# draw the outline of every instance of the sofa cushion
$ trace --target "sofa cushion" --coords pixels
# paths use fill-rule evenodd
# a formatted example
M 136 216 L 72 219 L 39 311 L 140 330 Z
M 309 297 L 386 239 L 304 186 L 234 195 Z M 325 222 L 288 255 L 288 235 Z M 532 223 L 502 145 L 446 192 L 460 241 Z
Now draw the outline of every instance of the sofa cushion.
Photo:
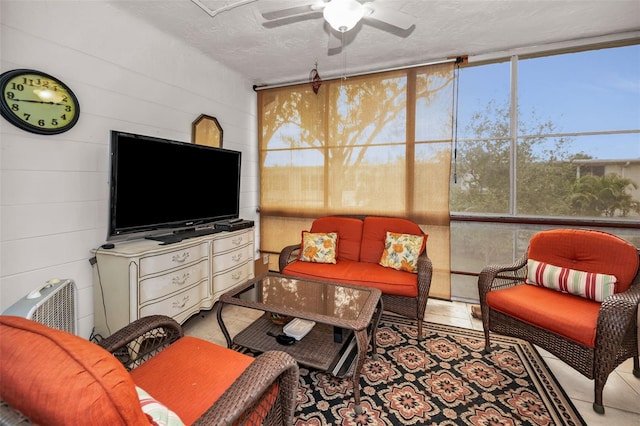
M 286 266 L 282 273 L 287 275 L 316 280 L 321 280 L 379 288 L 383 294 L 411 297 L 416 297 L 418 293 L 417 275 L 381 266 L 377 263 L 369 263 L 341 260 L 334 264 L 323 264 L 295 261 Z
M 493 309 L 521 320 L 525 322 L 553 332 L 591 348 L 595 348 L 596 327 L 599 310 L 601 304 L 592 300 L 542 287 L 527 285 L 520 285 L 503 289 L 491 291 L 487 294 L 487 304 Z
M 531 238 L 527 258 L 569 269 L 612 275 L 616 277 L 618 281 L 616 293 L 627 291 L 638 270 L 639 260 L 637 249 L 630 243 L 614 235 L 594 230 L 562 229 L 539 232 Z
M 567 268 L 560 267 L 531 259 L 527 260 L 527 274 L 526 283 L 540 286 L 563 292 L 569 293 L 601 302 L 607 297 L 615 293 L 617 279 L 614 275 L 600 274 L 589 272 L 579 271 Z
M 338 235 L 336 232 L 322 233 L 313 233 L 306 231 L 302 231 L 302 240 L 299 260 L 307 262 L 324 263 L 336 263 L 336 255 Z
M 369 216 L 364 219 L 362 238 L 360 245 L 360 262 L 378 263 L 380 261 L 384 248 L 387 232 L 392 232 L 404 234 L 420 235 L 424 234 L 418 225 L 408 219 L 387 217 Z
M 141 425 L 149 423 L 139 404 L 134 382 L 124 367 L 111 353 L 83 338 L 20 317 L 0 316 L 0 396 L 14 408 L 20 411 L 37 424 L 58 425 L 83 425 L 98 424 L 121 425 Z
M 379 263 L 382 266 L 413 273 L 417 273 L 418 259 L 423 247 L 425 236 L 419 235 L 402 234 L 391 232 L 387 232 L 384 249 Z
M 185 424 L 191 424 L 205 412 L 244 371 L 254 358 L 206 341 L 189 336 L 185 336 L 143 364 L 130 372 L 136 384 L 177 414 Z
M 358 261 L 360 257 L 360 248 L 362 236 L 363 222 L 361 219 L 336 216 L 327 216 L 316 219 L 313 223 L 310 232 L 317 233 L 337 232 L 339 240 L 337 254 L 337 260 L 347 260 Z

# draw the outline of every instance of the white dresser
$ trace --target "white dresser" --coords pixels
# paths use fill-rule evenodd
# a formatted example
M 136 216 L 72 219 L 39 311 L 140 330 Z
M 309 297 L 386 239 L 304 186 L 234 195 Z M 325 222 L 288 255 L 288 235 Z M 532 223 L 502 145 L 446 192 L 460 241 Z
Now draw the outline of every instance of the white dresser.
M 99 249 L 95 251 L 96 261 L 94 268 L 94 316 L 95 332 L 105 337 L 140 317 L 156 314 L 168 315 L 181 323 L 204 308 L 209 310 L 224 292 L 254 277 L 254 227 L 231 232 L 223 232 L 185 240 L 176 244 L 162 245 L 157 241 L 141 240 L 119 243 L 112 249 Z

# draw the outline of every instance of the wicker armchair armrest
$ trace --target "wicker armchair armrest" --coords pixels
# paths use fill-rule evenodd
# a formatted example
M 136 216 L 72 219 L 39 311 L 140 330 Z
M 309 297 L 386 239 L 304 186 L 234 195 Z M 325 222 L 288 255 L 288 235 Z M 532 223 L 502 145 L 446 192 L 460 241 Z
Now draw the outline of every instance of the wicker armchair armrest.
M 631 327 L 634 333 L 637 326 L 637 316 L 638 306 L 640 302 L 640 283 L 637 279 L 625 292 L 614 294 L 608 297 L 602 302 L 598 316 L 595 349 L 596 347 L 596 367 L 608 368 L 602 364 L 604 359 L 614 360 L 616 356 L 606 356 L 606 353 L 613 354 L 617 351 Z
M 478 279 L 478 288 L 481 301 L 485 298 L 487 293 L 492 290 L 521 284 L 526 278 L 527 253 L 511 264 L 499 265 L 488 265 L 483 268 Z
M 184 332 L 180 324 L 170 317 L 162 315 L 151 315 L 134 321 L 98 343 L 102 347 L 115 355 L 125 367 L 129 371 L 150 358 L 183 336 Z
M 242 374 L 200 418 L 193 425 L 219 425 L 244 424 L 261 405 L 261 398 L 274 382 L 278 382 L 279 388 L 278 395 L 274 406 L 268 415 L 265 424 L 292 424 L 295 409 L 299 376 L 299 370 L 297 362 L 287 353 L 280 351 L 267 351 L 256 358 Z
M 285 267 L 290 263 L 291 263 L 297 259 L 299 252 L 300 246 L 301 245 L 298 244 L 294 245 L 286 246 L 281 252 L 279 256 L 279 271 L 282 272 Z

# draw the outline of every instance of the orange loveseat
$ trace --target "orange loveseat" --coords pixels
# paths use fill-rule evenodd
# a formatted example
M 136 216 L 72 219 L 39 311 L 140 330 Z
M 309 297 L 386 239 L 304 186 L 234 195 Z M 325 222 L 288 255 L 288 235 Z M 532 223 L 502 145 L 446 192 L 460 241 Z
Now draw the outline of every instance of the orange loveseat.
M 484 329 L 486 351 L 490 351 L 490 331 L 523 339 L 535 344 L 552 353 L 588 378 L 594 380 L 594 411 L 603 413 L 602 393 L 609 374 L 626 359 L 634 357 L 634 375 L 640 377 L 638 338 L 638 304 L 640 300 L 640 260 L 638 250 L 628 242 L 611 234 L 593 230 L 557 229 L 537 233 L 531 238 L 527 252 L 511 265 L 490 265 L 484 268 L 479 276 L 478 285 Z
M 298 366 L 294 359 L 282 351 L 267 352 L 256 358 L 251 357 L 194 337 L 184 336 L 180 325 L 168 316 L 154 316 L 142 318 L 116 332 L 98 345 L 79 337 L 24 318 L 4 315 L 0 317 L 0 416 L 4 424 L 17 424 L 23 416 L 39 425 L 101 425 L 200 424 L 205 425 L 250 424 L 291 424 L 296 402 L 298 375 Z
M 279 258 L 279 269 L 282 274 L 292 276 L 317 280 L 325 280 L 377 288 L 381 290 L 384 309 L 418 320 L 418 336 L 422 337 L 422 325 L 432 277 L 432 264 L 427 254 L 426 245 L 427 237 L 419 226 L 412 221 L 402 218 L 375 216 L 326 216 L 314 220 L 309 233 L 336 233 L 337 237 L 335 263 L 320 263 L 301 260 L 301 244 L 287 246 L 281 252 Z M 417 261 L 417 268 L 413 272 L 382 266 L 380 262 L 384 251 L 388 232 L 424 237 Z

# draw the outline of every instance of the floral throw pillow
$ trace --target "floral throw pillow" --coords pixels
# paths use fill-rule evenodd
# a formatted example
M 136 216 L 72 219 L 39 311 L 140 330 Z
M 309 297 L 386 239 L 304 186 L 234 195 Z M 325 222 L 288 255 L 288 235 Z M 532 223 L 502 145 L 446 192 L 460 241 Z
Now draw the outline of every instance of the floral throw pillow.
M 540 286 L 563 292 L 568 293 L 601 302 L 607 297 L 615 293 L 617 278 L 612 275 L 594 273 L 570 269 L 553 265 L 546 263 L 528 259 L 527 266 L 527 274 L 526 283 Z
M 413 273 L 417 273 L 417 268 L 418 258 L 422 249 L 425 237 L 422 235 L 415 235 L 387 232 L 386 236 L 384 249 L 379 263 L 383 266 L 399 270 Z
M 302 236 L 302 244 L 300 256 L 300 261 L 320 263 L 336 263 L 336 256 L 338 235 L 336 232 L 324 233 L 312 233 L 307 231 L 303 231 Z

